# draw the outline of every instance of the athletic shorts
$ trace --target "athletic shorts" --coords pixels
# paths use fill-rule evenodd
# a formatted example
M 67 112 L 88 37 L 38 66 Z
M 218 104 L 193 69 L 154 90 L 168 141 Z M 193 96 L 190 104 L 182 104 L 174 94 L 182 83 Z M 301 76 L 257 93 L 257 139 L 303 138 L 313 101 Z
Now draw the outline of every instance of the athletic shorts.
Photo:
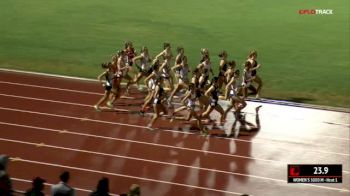
M 210 102 L 210 106 L 214 107 L 218 104 L 218 100 L 217 99 L 213 99 L 211 98 Z

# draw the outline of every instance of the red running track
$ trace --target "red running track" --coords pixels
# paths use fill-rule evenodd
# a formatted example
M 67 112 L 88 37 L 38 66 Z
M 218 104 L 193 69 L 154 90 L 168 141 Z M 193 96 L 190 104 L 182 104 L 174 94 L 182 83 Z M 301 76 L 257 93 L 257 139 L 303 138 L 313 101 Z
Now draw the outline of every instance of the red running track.
M 335 112 L 269 104 L 249 103 L 245 110 L 246 120 L 256 125 L 255 106 L 263 105 L 259 114 L 261 129 L 250 133 L 236 132 L 237 138 L 230 135 L 233 123 L 233 116 L 229 115 L 225 126 L 207 124 L 211 131 L 210 137 L 200 136 L 194 122 L 182 122 L 176 121 L 172 123 L 165 117 L 159 120 L 154 131 L 150 131 L 145 128 L 151 116 L 140 117 L 137 112 L 142 102 L 143 94 L 133 89 L 131 95 L 134 99 L 118 99 L 115 111 L 95 112 L 92 107 L 102 95 L 103 89 L 96 81 L 73 79 L 1 70 L 0 75 L 0 153 L 10 155 L 13 159 L 9 164 L 9 171 L 16 189 L 23 191 L 30 187 L 30 180 L 37 175 L 45 178 L 49 184 L 57 183 L 60 172 L 67 170 L 72 173 L 71 185 L 77 188 L 78 195 L 87 195 L 94 189 L 99 178 L 105 176 L 109 178 L 111 193 L 115 194 L 126 192 L 129 186 L 134 183 L 140 184 L 142 195 L 239 195 L 244 193 L 254 195 L 349 195 L 350 173 L 350 163 L 349 113 Z M 343 164 L 343 184 L 287 184 L 287 165 L 291 163 Z M 46 186 L 45 190 L 48 194 L 50 187 Z M 216 113 L 211 117 L 217 119 Z

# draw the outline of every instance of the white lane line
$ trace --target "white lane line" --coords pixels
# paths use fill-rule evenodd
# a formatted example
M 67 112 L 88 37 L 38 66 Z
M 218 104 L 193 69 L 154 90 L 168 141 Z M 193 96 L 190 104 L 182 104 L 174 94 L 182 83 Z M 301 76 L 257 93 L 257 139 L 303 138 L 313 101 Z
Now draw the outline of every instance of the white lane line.
M 93 106 L 85 104 L 78 103 L 68 102 L 53 100 L 37 98 L 29 97 L 20 96 L 7 94 L 0 93 L 0 96 L 13 97 L 13 98 L 26 99 L 38 101 L 41 101 L 53 103 L 65 104 L 69 105 L 85 107 L 93 108 Z M 115 108 L 112 110 L 118 111 L 129 112 L 130 110 Z
M 36 75 L 43 76 L 54 77 L 59 78 L 70 79 L 84 81 L 99 81 L 96 79 L 92 79 L 79 77 L 69 76 L 55 74 L 51 74 L 39 72 L 30 71 L 18 70 L 12 69 L 0 68 L 0 71 L 12 72 L 16 73 L 20 73 Z
M 32 183 L 32 180 L 23 179 L 14 177 L 9 177 L 12 179 L 10 180 L 16 181 L 28 183 Z M 73 187 L 74 189 L 82 192 L 86 192 L 91 193 L 93 190 L 84 189 L 75 187 Z M 44 183 L 44 185 L 49 186 L 49 188 L 54 184 L 48 183 Z M 115 196 L 119 196 L 118 194 L 114 194 L 110 193 L 110 195 Z
M 266 177 L 254 175 L 246 174 L 239 173 L 213 169 L 199 167 L 180 164 L 165 162 L 152 160 L 126 156 L 98 152 L 79 149 L 71 148 L 64 147 L 51 145 L 40 143 L 40 144 L 40 148 L 44 147 L 57 149 L 71 151 L 83 153 L 90 154 L 105 156 L 119 158 L 146 162 L 159 164 L 178 167 L 182 167 L 192 169 L 201 170 L 209 172 L 220 173 L 224 174 L 248 177 L 272 181 L 281 182 L 285 183 L 287 181 L 285 180 L 278 179 Z M 18 140 L 14 140 L 10 139 L 0 138 L 0 141 L 5 141 L 14 143 L 27 144 L 25 145 L 38 146 L 39 144 L 37 143 L 27 142 Z
M 109 172 L 102 171 L 89 169 L 71 166 L 43 162 L 37 161 L 29 160 L 18 158 L 14 159 L 10 158 L 12 160 L 35 164 L 49 166 L 55 167 L 64 168 L 81 171 L 85 172 L 96 173 L 105 175 L 121 177 L 126 178 L 130 178 L 144 181 L 148 181 L 153 182 L 165 184 L 180 186 L 190 188 L 199 189 L 204 190 L 217 192 L 235 195 L 242 195 L 242 193 L 235 192 L 217 189 L 199 186 L 177 183 L 168 181 L 158 180 L 150 178 L 141 177 L 122 174 Z
M 12 82 L 0 81 L 0 83 L 15 85 L 23 86 L 27 87 L 31 87 L 38 88 L 54 90 L 63 91 L 78 93 L 86 94 L 97 95 L 101 96 L 104 94 L 102 93 L 90 92 L 86 91 L 74 90 L 70 89 L 60 88 L 44 86 L 37 85 L 25 84 L 18 83 Z
M 155 146 L 174 149 L 189 151 L 197 152 L 207 154 L 212 154 L 216 155 L 227 156 L 236 158 L 240 158 L 270 162 L 274 162 L 284 164 L 289 164 L 286 162 L 276 160 L 272 160 L 259 158 L 246 156 L 237 155 L 224 153 L 212 151 L 202 150 L 190 148 L 176 146 L 161 144 L 145 142 L 133 140 L 117 138 L 110 137 L 97 135 L 82 133 L 77 132 L 73 132 L 65 130 L 62 132 L 62 130 L 38 127 L 26 125 L 16 124 L 4 122 L 0 122 L 0 124 L 2 124 L 12 126 L 21 127 L 46 131 L 55 132 L 67 134 L 83 136 L 97 138 L 110 140 L 126 142 Z
M 62 134 L 62 133 L 67 134 L 82 136 L 96 138 L 109 140 L 127 142 L 146 145 L 157 146 L 174 149 L 197 152 L 201 153 L 210 154 L 233 157 L 238 158 L 242 158 L 246 159 L 257 160 L 267 162 L 273 162 L 285 165 L 289 164 L 287 162 L 275 160 L 264 159 L 246 156 L 236 155 L 232 154 L 222 153 L 211 151 L 201 150 L 183 147 L 179 147 L 170 145 L 165 145 L 161 144 L 144 142 L 132 140 L 117 138 L 110 137 L 83 133 L 77 132 L 73 132 L 66 130 L 62 131 L 62 130 L 53 129 L 40 127 L 25 125 L 9 123 L 0 121 L 0 124 L 11 126 L 26 128 L 37 130 L 47 131 Z M 343 170 L 344 173 L 349 174 L 350 172 L 348 171 Z
M 100 93 L 92 92 L 75 90 L 59 88 L 36 85 L 33 85 L 17 83 L 12 82 L 0 81 L 0 83 L 3 83 L 12 85 L 27 86 L 27 87 L 40 88 L 56 90 L 63 91 L 80 93 L 85 94 L 91 94 L 98 95 L 102 96 L 104 94 Z M 74 105 L 81 106 L 92 107 L 91 105 L 87 105 L 78 103 L 72 103 L 60 101 L 51 100 L 45 99 L 35 98 L 23 96 L 17 96 L 17 97 L 17 98 L 30 99 L 34 100 L 51 102 L 58 103 Z M 325 135 L 321 135 L 317 134 L 317 137 L 324 137 L 332 139 L 343 140 L 350 141 L 350 138 L 343 138 L 332 136 Z M 132 110 L 123 109 L 115 108 L 115 110 L 128 112 L 132 112 Z M 0 94 L 6 96 L 15 96 L 17 95 Z M 263 138 L 258 138 L 256 139 L 262 139 L 267 140 L 269 139 Z M 146 113 L 149 114 L 153 114 L 151 113 Z M 225 139 L 229 139 L 227 138 L 222 138 Z M 179 103 L 175 103 L 173 104 L 177 104 Z M 230 138 L 233 139 L 235 138 Z
M 14 160 L 18 162 L 18 161 L 35 164 L 43 165 L 62 168 L 66 168 L 74 170 L 82 171 L 86 172 L 97 173 L 105 175 L 115 176 L 120 177 L 131 178 L 145 181 L 149 181 L 154 182 L 167 184 L 180 186 L 198 189 L 206 190 L 224 193 L 236 195 L 242 195 L 242 193 L 228 191 L 217 189 L 211 188 L 192 185 L 177 183 L 168 181 L 158 180 L 150 178 L 141 177 L 115 173 L 89 169 L 77 167 L 58 164 L 29 160 L 18 158 L 10 158 L 10 160 Z M 328 190 L 346 192 L 350 192 L 350 190 L 343 188 L 342 189 L 338 188 L 323 186 L 311 184 L 299 184 L 306 186 L 316 188 L 326 189 Z M 286 181 L 283 181 L 283 186 L 284 184 L 285 186 Z M 282 182 L 282 181 L 277 180 L 279 181 L 277 182 Z
M 148 130 L 146 126 L 134 125 L 130 124 L 113 122 L 107 121 L 98 120 L 86 118 L 76 117 L 64 115 L 62 115 L 47 113 L 38 112 L 26 110 L 17 109 L 2 107 L 0 107 L 0 109 L 18 112 L 35 114 L 42 115 L 58 117 L 65 118 L 73 119 L 83 121 L 88 121 L 98 123 L 110 124 L 123 126 L 139 128 L 146 129 Z M 350 154 L 334 152 L 316 150 L 308 149 L 309 152 L 321 153 L 326 154 L 331 154 L 345 156 L 350 156 Z M 258 142 L 254 141 L 254 142 L 247 140 L 238 139 L 234 138 L 224 138 L 222 139 L 240 141 L 250 143 L 259 143 L 264 144 L 264 142 Z M 173 132 L 176 133 L 189 134 L 193 135 L 196 133 L 184 132 L 180 132 L 176 130 L 174 130 L 160 129 L 163 131 Z M 272 146 L 270 146 L 274 148 L 276 147 Z
M 63 104 L 74 105 L 78 106 L 94 108 L 92 106 L 84 104 L 80 104 L 68 102 L 59 101 L 44 99 L 37 98 L 27 97 L 12 95 L 4 94 L 0 93 L 0 96 L 4 96 L 17 98 L 22 99 L 27 99 L 31 100 L 49 102 Z M 101 122 L 106 123 L 119 125 L 124 126 L 129 126 L 138 128 L 142 128 L 147 129 L 147 127 L 145 126 L 141 126 L 124 123 L 120 123 L 107 121 L 103 121 L 90 119 L 82 118 L 78 118 L 79 120 Z M 160 129 L 160 130 L 168 132 L 185 134 L 192 135 L 197 135 L 196 133 L 186 132 L 176 130 L 166 129 Z M 241 139 L 235 138 L 221 138 L 219 139 L 231 140 L 249 143 L 252 143 L 252 141 L 248 140 Z M 117 109 L 117 108 L 114 110 L 120 111 L 131 112 L 131 110 L 123 109 Z M 56 116 L 60 117 L 64 116 L 62 117 L 74 118 L 70 116 L 57 115 Z M 259 142 L 254 141 L 254 143 L 264 143 L 263 141 Z M 46 113 L 37 113 L 40 114 L 48 114 Z M 25 111 L 27 110 L 22 110 Z M 78 117 L 73 117 L 76 118 Z
M 13 95 L 0 93 L 0 96 L 15 97 L 13 98 L 27 99 L 31 100 L 48 102 L 55 103 L 71 105 L 78 106 L 93 108 L 91 105 L 77 103 L 60 101 L 45 99 L 37 98 L 22 96 Z M 341 138 L 332 136 L 318 135 L 317 136 L 321 137 L 325 137 L 333 139 L 350 141 L 350 138 Z M 233 140 L 245 142 L 250 142 L 252 141 L 240 139 L 234 138 L 221 138 L 224 139 Z M 132 110 L 122 109 L 118 108 L 114 108 L 113 110 L 118 111 L 128 112 L 132 112 Z M 256 139 L 264 140 L 268 140 L 270 139 L 258 137 Z M 169 131 L 173 132 L 175 131 L 179 132 L 176 130 L 163 130 L 165 131 Z M 194 134 L 192 133 L 186 132 L 182 132 L 182 133 L 187 134 Z M 145 113 L 148 115 L 152 115 L 152 113 Z M 262 142 L 257 142 L 260 143 L 264 143 Z M 256 140 L 255 142 L 257 143 Z M 1 84 L 1 80 L 0 82 Z M 167 116 L 166 114 L 165 116 Z

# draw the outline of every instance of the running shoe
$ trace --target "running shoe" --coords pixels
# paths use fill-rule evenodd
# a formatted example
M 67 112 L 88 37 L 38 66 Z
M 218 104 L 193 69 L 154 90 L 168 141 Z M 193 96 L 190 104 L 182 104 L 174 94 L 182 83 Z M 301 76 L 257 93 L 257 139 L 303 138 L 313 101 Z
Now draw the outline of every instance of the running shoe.
M 93 106 L 96 111 L 98 112 L 102 111 L 101 110 L 98 105 L 95 105 Z

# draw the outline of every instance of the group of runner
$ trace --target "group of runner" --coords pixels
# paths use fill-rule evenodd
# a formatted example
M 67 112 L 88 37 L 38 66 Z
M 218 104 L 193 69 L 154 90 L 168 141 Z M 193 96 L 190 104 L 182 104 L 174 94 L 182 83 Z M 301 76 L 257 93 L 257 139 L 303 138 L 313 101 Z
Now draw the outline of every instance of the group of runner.
M 216 76 L 213 71 L 209 51 L 208 49 L 201 49 L 201 57 L 199 63 L 193 70 L 189 67 L 187 58 L 183 47 L 177 47 L 177 54 L 174 59 L 172 52 L 170 43 L 164 43 L 162 51 L 153 58 L 150 57 L 147 46 L 142 47 L 139 55 L 136 54 L 132 42 L 126 42 L 124 49 L 117 52 L 110 62 L 101 64 L 104 72 L 98 76 L 98 80 L 101 82 L 105 89 L 105 94 L 94 107 L 97 111 L 101 111 L 100 106 L 105 103 L 107 107 L 112 108 L 115 101 L 120 97 L 122 92 L 121 83 L 122 79 L 126 81 L 126 85 L 123 91 L 128 96 L 130 87 L 135 84 L 139 87 L 139 83 L 143 78 L 148 92 L 139 113 L 143 116 L 148 106 L 153 105 L 154 114 L 150 122 L 147 126 L 150 130 L 161 114 L 167 114 L 169 109 L 174 109 L 170 120 L 190 120 L 192 117 L 196 119 L 198 127 L 202 134 L 208 134 L 208 130 L 202 125 L 202 120 L 208 119 L 211 112 L 215 110 L 221 114 L 220 123 L 224 122 L 229 111 L 234 108 L 235 117 L 239 119 L 240 111 L 247 105 L 245 100 L 247 96 L 253 94 L 258 98 L 262 87 L 262 79 L 258 76 L 257 71 L 261 66 L 257 61 L 257 52 L 254 50 L 249 52 L 247 59 L 244 64 L 243 74 L 237 69 L 235 60 L 228 60 L 228 55 L 226 51 L 220 52 L 219 72 Z M 173 105 L 173 97 L 180 92 L 184 92 L 180 96 L 182 106 L 175 109 Z M 229 106 L 225 111 L 218 102 L 220 98 L 230 102 Z M 132 67 L 136 67 L 139 72 L 133 77 L 130 76 L 129 71 Z M 187 110 L 187 116 L 175 116 L 176 113 Z M 173 58 L 176 62 L 172 65 Z M 199 110 L 195 107 L 199 105 Z M 257 84 L 256 88 L 253 84 Z

